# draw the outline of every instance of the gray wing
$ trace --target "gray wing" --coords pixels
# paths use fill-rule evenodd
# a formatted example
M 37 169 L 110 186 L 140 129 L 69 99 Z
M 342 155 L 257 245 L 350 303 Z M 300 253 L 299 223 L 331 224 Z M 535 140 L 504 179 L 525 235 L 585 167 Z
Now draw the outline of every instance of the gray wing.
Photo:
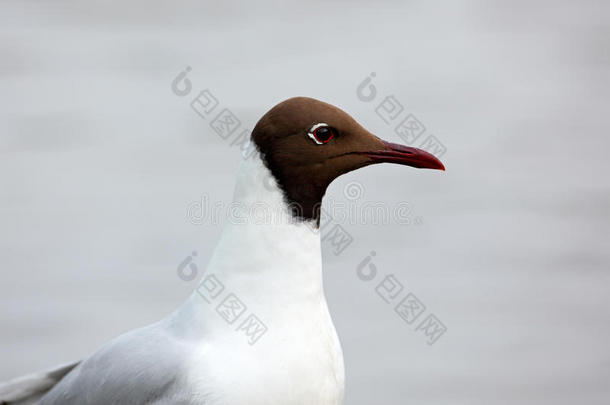
M 33 404 L 37 401 L 48 391 L 54 386 L 68 373 L 80 363 L 78 362 L 64 365 L 52 369 L 24 376 L 8 382 L 0 384 L 0 405 L 26 405 Z
M 191 397 L 185 378 L 185 372 L 190 346 L 169 334 L 163 325 L 160 323 L 130 332 L 115 339 L 104 346 L 92 356 L 82 362 L 69 373 L 42 398 L 40 405 L 93 405 L 122 404 L 129 405 L 158 404 L 188 404 Z

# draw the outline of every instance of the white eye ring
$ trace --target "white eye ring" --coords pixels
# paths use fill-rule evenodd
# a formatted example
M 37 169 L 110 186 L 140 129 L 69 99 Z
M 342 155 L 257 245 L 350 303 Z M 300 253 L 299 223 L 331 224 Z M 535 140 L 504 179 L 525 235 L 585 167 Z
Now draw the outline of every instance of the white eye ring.
M 325 144 L 327 142 L 323 142 L 319 141 L 315 135 L 315 131 L 319 128 L 324 127 L 330 127 L 325 123 L 319 123 L 314 125 L 309 129 L 308 135 L 316 144 L 321 145 Z

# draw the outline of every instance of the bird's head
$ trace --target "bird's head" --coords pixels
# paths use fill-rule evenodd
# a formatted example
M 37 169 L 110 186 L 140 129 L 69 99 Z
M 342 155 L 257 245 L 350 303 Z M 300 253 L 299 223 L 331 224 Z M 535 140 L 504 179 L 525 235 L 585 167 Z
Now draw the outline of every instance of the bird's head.
M 252 140 L 261 154 L 264 162 L 274 176 L 286 199 L 293 209 L 293 214 L 299 218 L 319 220 L 321 200 L 329 184 L 340 175 L 368 165 L 385 162 L 405 165 L 417 168 L 424 168 L 444 170 L 443 164 L 433 155 L 423 150 L 384 141 L 366 130 L 344 111 L 334 106 L 311 98 L 295 97 L 282 102 L 271 109 L 257 123 L 252 133 Z

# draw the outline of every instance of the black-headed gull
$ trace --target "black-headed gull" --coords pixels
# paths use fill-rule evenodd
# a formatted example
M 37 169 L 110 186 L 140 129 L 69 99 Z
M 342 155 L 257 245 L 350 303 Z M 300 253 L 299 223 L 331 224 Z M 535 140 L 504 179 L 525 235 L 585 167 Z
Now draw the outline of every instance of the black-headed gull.
M 329 313 L 323 289 L 319 223 L 321 202 L 328 185 L 340 175 L 371 164 L 387 162 L 417 167 L 444 170 L 442 163 L 431 154 L 419 149 L 385 142 L 366 130 L 339 108 L 311 98 L 297 97 L 278 104 L 263 116 L 254 128 L 251 138 L 252 157 L 243 161 L 237 176 L 234 198 L 236 210 L 243 210 L 242 220 L 228 223 L 205 271 L 205 278 L 186 302 L 168 317 L 152 325 L 129 332 L 111 341 L 79 363 L 14 381 L 0 388 L 0 403 L 28 403 L 40 397 L 42 405 L 175 404 L 239 405 L 342 404 L 344 389 L 344 367 L 341 347 Z M 248 219 L 254 204 L 275 214 L 266 221 Z

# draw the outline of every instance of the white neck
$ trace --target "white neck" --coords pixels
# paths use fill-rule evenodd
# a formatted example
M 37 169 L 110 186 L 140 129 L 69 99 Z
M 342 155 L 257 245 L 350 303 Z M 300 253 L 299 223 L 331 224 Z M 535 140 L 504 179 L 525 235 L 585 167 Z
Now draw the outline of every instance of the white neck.
M 313 221 L 304 221 L 293 217 L 275 180 L 257 152 L 249 159 L 243 161 L 238 173 L 230 217 L 207 269 L 220 277 L 230 277 L 242 276 L 250 279 L 253 288 L 260 292 L 267 289 L 290 291 L 298 296 L 304 293 L 322 293 L 321 252 L 319 231 Z
M 224 293 L 232 292 L 248 306 L 270 317 L 285 317 L 281 312 L 310 306 L 326 308 L 323 286 L 320 235 L 314 221 L 304 221 L 293 217 L 274 178 L 261 159 L 257 151 L 253 156 L 243 161 L 238 172 L 233 202 L 230 208 L 230 216 L 202 278 L 213 274 L 225 287 Z M 196 324 L 209 317 L 208 305 L 195 290 L 191 297 L 179 311 L 180 317 L 185 317 Z

